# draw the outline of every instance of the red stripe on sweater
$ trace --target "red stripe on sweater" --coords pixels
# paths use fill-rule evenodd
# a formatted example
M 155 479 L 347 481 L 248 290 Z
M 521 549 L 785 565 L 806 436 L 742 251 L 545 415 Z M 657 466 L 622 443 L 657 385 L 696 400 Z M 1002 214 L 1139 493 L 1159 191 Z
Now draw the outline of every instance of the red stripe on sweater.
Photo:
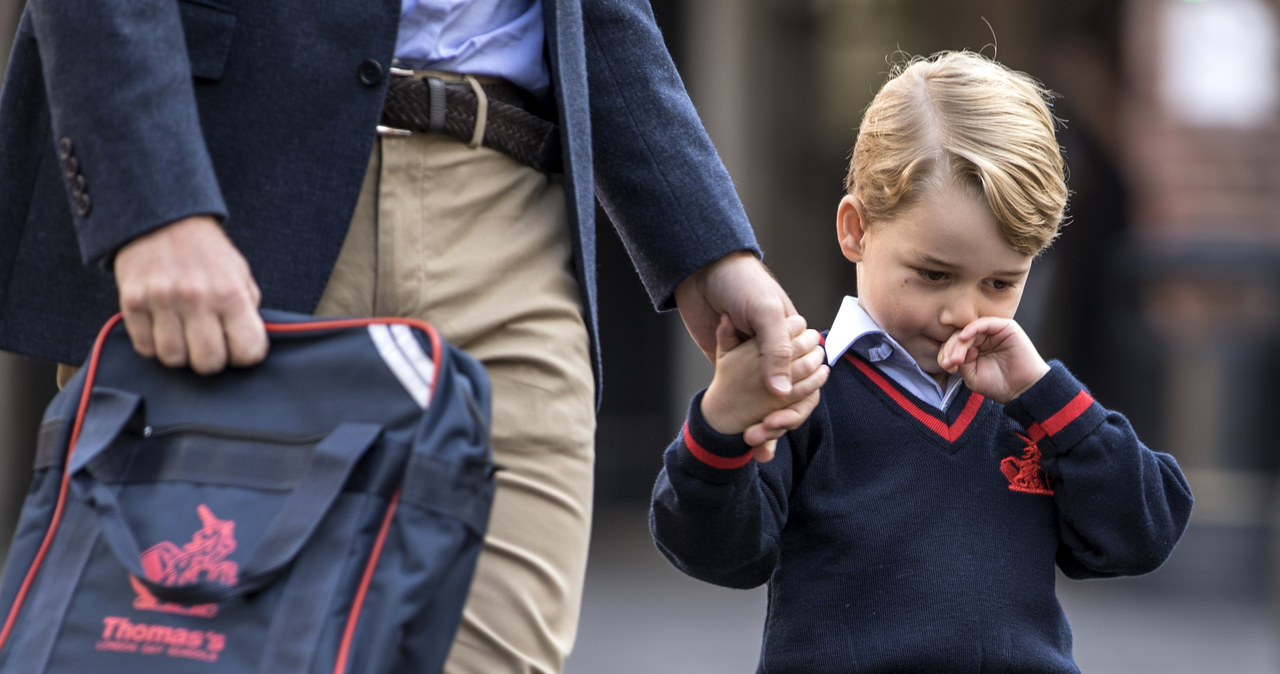
M 1091 395 L 1082 389 L 1067 405 L 1040 424 L 1046 433 L 1051 436 L 1057 434 L 1086 411 L 1094 401 Z
M 752 459 L 751 451 L 736 457 L 725 457 L 714 454 L 708 451 L 695 441 L 690 431 L 686 420 L 682 431 L 684 442 L 694 457 L 701 462 L 714 468 L 727 470 L 739 468 L 745 465 Z
M 845 357 L 857 367 L 903 409 L 928 428 L 952 444 L 961 437 L 978 412 L 984 399 L 980 394 L 971 392 L 968 402 L 958 418 L 949 426 L 936 417 L 922 409 L 898 390 L 887 379 L 868 364 L 846 352 Z

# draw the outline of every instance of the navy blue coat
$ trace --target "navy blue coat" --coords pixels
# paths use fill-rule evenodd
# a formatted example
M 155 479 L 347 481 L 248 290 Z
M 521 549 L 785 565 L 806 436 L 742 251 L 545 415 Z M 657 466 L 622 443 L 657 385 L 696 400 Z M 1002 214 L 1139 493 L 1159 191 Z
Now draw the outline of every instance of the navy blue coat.
M 396 37 L 400 0 L 31 0 L 21 20 L 0 100 L 0 348 L 70 363 L 79 363 L 102 322 L 119 307 L 108 265 L 115 250 L 145 232 L 192 214 L 216 214 L 251 266 L 267 307 L 307 312 L 314 309 L 342 245 L 373 143 Z M 656 307 L 671 308 L 674 288 L 697 268 L 735 250 L 759 251 L 733 185 L 689 101 L 646 0 L 544 0 L 549 62 L 561 129 L 576 267 L 596 353 L 595 199 L 600 201 L 622 238 Z

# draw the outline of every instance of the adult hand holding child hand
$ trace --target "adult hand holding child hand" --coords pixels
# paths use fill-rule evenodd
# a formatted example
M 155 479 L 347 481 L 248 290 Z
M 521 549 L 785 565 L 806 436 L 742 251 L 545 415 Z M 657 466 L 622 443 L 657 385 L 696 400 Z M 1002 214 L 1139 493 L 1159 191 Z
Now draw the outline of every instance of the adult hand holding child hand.
M 784 397 L 766 389 L 763 383 L 761 358 L 752 340 L 743 340 L 727 315 L 723 316 L 716 330 L 716 372 L 702 400 L 702 411 L 706 420 L 716 431 L 727 434 L 742 433 L 757 461 L 766 462 L 773 458 L 776 439 L 781 434 L 770 429 L 793 429 L 799 426 L 817 405 L 821 388 L 829 374 L 819 332 L 808 328 L 802 316 L 794 315 L 787 318 L 793 356 L 790 372 L 793 390 Z

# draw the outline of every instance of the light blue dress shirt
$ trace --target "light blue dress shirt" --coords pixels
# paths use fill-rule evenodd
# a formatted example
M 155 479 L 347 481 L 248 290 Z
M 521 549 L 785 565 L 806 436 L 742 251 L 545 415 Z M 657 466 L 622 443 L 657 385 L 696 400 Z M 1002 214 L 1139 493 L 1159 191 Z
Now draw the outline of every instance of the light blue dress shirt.
M 549 72 L 544 60 L 545 31 L 540 0 L 403 0 L 395 55 L 404 67 L 422 70 L 436 70 L 454 73 L 500 77 L 545 100 L 550 90 Z
M 900 344 L 880 328 L 859 304 L 857 298 L 846 296 L 828 333 L 825 343 L 828 365 L 832 366 L 850 349 L 875 365 L 889 377 L 923 401 L 940 410 L 944 410 L 958 392 L 963 379 L 958 375 L 950 375 L 945 391 L 933 377 L 923 371 L 916 362 Z

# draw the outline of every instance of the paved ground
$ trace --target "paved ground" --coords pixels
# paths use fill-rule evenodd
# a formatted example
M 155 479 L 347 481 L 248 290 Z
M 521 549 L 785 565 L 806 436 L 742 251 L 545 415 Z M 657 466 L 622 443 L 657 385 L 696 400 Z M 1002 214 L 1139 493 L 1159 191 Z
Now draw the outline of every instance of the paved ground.
M 567 665 L 566 674 L 742 674 L 754 671 L 764 608 L 763 590 L 735 591 L 706 585 L 680 575 L 652 548 L 641 509 L 598 512 L 577 649 Z M 1171 592 L 1166 584 L 1136 580 L 1077 582 L 1062 579 L 1058 591 L 1073 625 L 1077 661 L 1086 674 L 1275 674 L 1280 671 L 1279 626 L 1263 592 Z

